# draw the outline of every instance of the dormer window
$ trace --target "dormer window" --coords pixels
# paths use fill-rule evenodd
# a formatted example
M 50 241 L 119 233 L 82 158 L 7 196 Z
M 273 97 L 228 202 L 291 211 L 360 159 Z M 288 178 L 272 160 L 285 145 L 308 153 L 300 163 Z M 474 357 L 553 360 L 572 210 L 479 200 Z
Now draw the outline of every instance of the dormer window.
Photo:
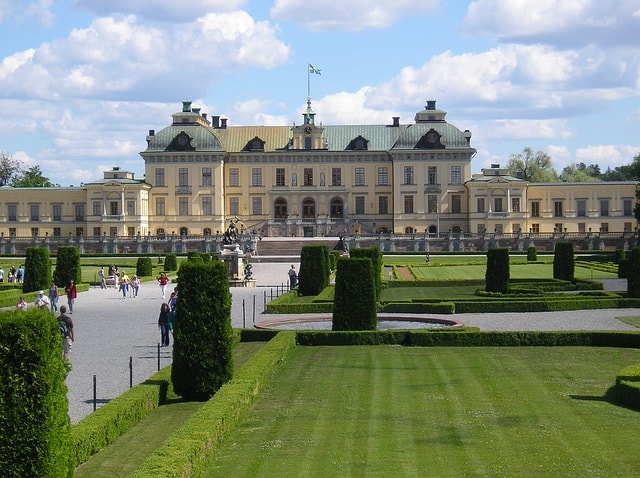
M 349 144 L 347 148 L 349 150 L 356 150 L 360 151 L 364 150 L 368 150 L 368 140 L 363 137 L 360 134 L 359 136 L 353 139 Z
M 249 141 L 243 149 L 243 151 L 264 151 L 266 142 L 257 136 L 255 137 Z

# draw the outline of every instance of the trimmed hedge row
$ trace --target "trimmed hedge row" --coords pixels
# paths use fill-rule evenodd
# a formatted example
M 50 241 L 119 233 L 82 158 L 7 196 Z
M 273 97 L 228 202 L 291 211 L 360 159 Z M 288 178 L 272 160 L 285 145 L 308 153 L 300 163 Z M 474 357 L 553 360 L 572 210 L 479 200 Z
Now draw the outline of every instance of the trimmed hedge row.
M 640 348 L 640 333 L 632 332 L 575 331 L 539 332 L 480 332 L 473 327 L 453 330 L 441 329 L 401 331 L 396 330 L 382 331 L 346 331 L 342 332 L 320 331 L 297 331 L 297 344 L 308 346 L 354 345 L 392 345 L 415 346 L 588 346 L 634 348 Z
M 72 446 L 74 450 L 74 459 L 75 467 L 86 461 L 94 454 L 111 443 L 141 420 L 165 401 L 170 383 L 170 374 L 171 366 L 161 370 L 141 384 L 128 390 L 91 414 L 87 416 L 72 428 L 71 433 Z
M 615 383 L 611 390 L 614 399 L 626 406 L 636 409 L 640 409 L 640 364 L 635 364 L 623 368 L 617 375 Z
M 382 312 L 391 313 L 399 313 L 442 314 L 455 314 L 455 304 L 451 302 L 394 302 L 385 304 L 382 308 Z
M 137 478 L 150 477 L 198 476 L 203 470 L 224 439 L 237 425 L 250 409 L 251 405 L 269 381 L 275 368 L 285 361 L 290 352 L 296 345 L 296 336 L 294 331 L 279 332 L 274 338 L 257 352 L 240 370 L 232 380 L 224 384 L 210 400 L 204 403 L 202 407 L 139 467 L 131 476 Z
M 635 308 L 640 307 L 640 300 L 617 297 L 597 298 L 586 296 L 572 296 L 568 298 L 550 300 L 546 298 L 539 299 L 534 297 L 528 297 L 519 301 L 492 300 L 474 301 L 462 301 L 456 302 L 456 313 L 487 313 L 510 312 L 529 312 L 562 311 L 586 309 L 590 310 L 597 309 L 620 308 Z

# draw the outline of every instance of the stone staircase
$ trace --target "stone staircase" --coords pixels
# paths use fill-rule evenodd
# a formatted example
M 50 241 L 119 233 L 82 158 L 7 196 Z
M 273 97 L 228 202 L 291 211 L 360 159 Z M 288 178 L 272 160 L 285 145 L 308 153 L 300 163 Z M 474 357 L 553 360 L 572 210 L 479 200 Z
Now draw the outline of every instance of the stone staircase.
M 252 255 L 252 262 L 260 262 L 260 258 L 264 257 L 268 257 L 270 262 L 281 260 L 286 262 L 293 258 L 299 258 L 303 246 L 315 244 L 326 244 L 331 251 L 339 247 L 340 240 L 334 237 L 330 238 L 313 237 L 311 238 L 287 238 L 265 237 L 257 243 L 257 254 Z

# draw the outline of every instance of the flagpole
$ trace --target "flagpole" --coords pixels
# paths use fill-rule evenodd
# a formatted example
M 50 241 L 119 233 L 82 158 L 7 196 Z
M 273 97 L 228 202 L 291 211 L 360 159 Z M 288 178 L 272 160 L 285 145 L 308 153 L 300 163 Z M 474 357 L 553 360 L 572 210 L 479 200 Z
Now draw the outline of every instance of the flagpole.
M 310 97 L 310 62 L 308 62 L 307 71 L 307 92 L 307 97 Z

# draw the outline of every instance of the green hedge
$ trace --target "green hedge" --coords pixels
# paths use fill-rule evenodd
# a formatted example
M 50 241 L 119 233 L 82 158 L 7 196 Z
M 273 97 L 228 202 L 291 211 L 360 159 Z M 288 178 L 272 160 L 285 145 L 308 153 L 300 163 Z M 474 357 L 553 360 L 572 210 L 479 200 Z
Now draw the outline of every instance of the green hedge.
M 409 313 L 432 314 L 454 314 L 456 310 L 455 304 L 452 302 L 433 302 L 429 303 L 423 302 L 392 302 L 385 304 L 382 308 L 382 312 L 389 313 Z
M 74 452 L 74 467 L 88 460 L 94 454 L 111 443 L 116 439 L 135 425 L 152 411 L 165 402 L 170 384 L 170 367 L 166 367 L 141 384 L 128 390 L 91 414 L 87 416 L 72 428 L 71 439 Z
M 286 360 L 289 353 L 296 345 L 296 336 L 294 332 L 288 331 L 279 333 L 263 347 L 239 370 L 234 379 L 224 384 L 212 398 L 203 405 L 200 409 L 138 468 L 131 476 L 137 478 L 147 478 L 186 476 L 198 476 L 207 465 L 212 455 L 219 447 L 224 439 L 250 410 L 253 402 L 268 383 L 275 368 Z
M 619 372 L 616 378 L 615 385 L 612 387 L 611 392 L 614 399 L 626 406 L 635 409 L 640 409 L 640 364 L 635 364 L 624 368 Z

